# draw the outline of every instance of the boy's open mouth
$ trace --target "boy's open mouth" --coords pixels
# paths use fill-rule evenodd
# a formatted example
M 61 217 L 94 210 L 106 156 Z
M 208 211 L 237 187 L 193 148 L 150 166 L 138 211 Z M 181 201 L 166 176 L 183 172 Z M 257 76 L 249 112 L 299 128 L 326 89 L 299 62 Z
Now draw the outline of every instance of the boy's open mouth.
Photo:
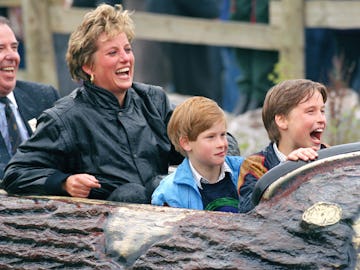
M 320 140 L 321 138 L 321 136 L 324 130 L 322 129 L 317 129 L 313 131 L 310 133 L 310 135 L 313 139 Z

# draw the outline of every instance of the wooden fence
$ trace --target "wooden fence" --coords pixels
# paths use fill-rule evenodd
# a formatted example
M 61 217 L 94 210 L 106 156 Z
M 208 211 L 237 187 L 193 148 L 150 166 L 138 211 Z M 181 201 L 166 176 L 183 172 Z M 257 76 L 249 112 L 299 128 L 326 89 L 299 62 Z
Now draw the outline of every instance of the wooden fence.
M 271 50 L 278 50 L 280 54 L 280 61 L 287 64 L 286 77 L 304 77 L 304 28 L 309 27 L 320 27 L 338 29 L 360 28 L 360 1 L 352 1 L 314 0 L 310 1 L 300 0 L 272 0 L 270 6 L 270 24 L 254 24 L 181 17 L 142 12 L 135 12 L 133 17 L 136 25 L 136 39 L 159 41 L 167 41 L 197 44 L 205 44 Z M 52 33 L 71 33 L 80 22 L 87 9 L 71 8 L 64 8 L 61 0 L 0 0 L 0 7 L 22 6 L 23 24 L 25 34 L 26 62 L 26 69 L 20 73 L 21 78 L 52 84 L 57 87 L 58 83 L 55 62 L 55 56 Z

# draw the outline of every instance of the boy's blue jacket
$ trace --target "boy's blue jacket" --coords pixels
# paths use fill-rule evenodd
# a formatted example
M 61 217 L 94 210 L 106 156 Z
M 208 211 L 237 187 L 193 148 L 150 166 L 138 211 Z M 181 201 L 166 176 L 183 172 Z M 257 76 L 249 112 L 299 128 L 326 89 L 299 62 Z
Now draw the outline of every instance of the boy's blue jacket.
M 152 195 L 152 204 L 162 206 L 167 205 L 172 207 L 204 210 L 201 195 L 197 186 L 190 167 L 188 158 L 185 158 L 175 171 L 163 179 Z M 225 161 L 232 171 L 231 177 L 235 187 L 237 187 L 237 184 L 240 168 L 244 158 L 239 156 L 226 156 Z

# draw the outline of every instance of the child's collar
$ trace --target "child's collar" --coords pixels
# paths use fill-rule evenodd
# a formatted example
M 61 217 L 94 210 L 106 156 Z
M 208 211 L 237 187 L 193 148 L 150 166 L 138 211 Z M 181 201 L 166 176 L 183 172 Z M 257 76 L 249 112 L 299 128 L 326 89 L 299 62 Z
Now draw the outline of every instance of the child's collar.
M 202 187 L 201 183 L 209 183 L 209 181 L 200 174 L 193 166 L 190 160 L 189 161 L 189 165 L 193 175 L 195 181 L 200 190 Z M 219 182 L 225 178 L 225 173 L 228 172 L 232 175 L 232 171 L 228 164 L 225 162 L 224 162 L 221 167 L 221 169 L 217 183 L 218 182 Z
M 280 151 L 277 146 L 276 142 L 274 142 L 273 145 L 274 151 L 276 155 L 280 162 L 284 162 L 287 161 L 287 157 L 281 152 Z

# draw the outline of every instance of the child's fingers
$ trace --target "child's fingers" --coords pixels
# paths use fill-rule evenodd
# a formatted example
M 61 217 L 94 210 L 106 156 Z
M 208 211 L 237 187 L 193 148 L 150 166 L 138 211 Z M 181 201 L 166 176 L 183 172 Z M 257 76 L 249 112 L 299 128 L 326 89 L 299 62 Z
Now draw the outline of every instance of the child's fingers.
M 317 158 L 318 156 L 318 152 L 311 148 L 299 148 L 290 153 L 287 158 L 290 160 L 296 161 L 297 160 L 305 160 L 303 161 L 313 160 Z

